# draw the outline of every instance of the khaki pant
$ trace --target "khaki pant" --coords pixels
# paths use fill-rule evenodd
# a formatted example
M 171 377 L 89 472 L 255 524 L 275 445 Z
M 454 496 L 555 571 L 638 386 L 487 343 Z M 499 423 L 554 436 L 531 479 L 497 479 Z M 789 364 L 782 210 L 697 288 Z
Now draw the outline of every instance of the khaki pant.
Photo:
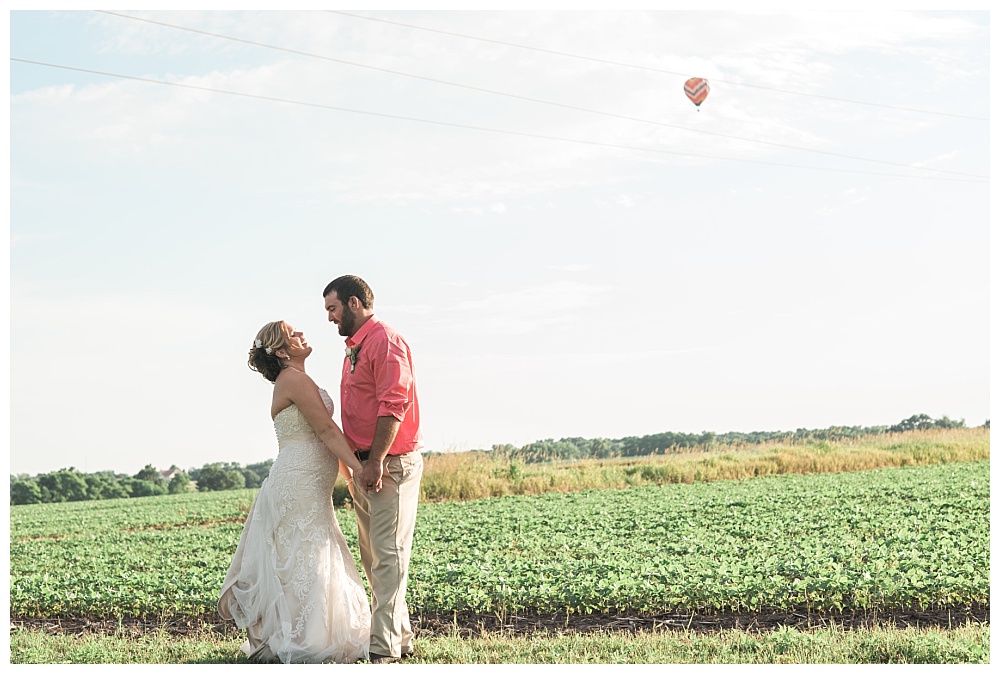
M 361 558 L 372 592 L 372 613 L 370 647 L 370 653 L 393 657 L 412 651 L 413 636 L 405 596 L 423 461 L 418 451 L 402 455 L 385 457 L 381 491 L 366 493 L 355 477 L 350 486 L 357 518 Z

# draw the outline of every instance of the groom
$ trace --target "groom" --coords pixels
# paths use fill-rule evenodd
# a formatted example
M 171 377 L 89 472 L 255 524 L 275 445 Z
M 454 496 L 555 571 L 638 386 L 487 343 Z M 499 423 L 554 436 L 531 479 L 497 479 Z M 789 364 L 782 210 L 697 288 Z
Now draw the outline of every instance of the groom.
M 373 314 L 374 294 L 365 281 L 356 276 L 342 276 L 330 282 L 323 292 L 328 319 L 337 325 L 339 334 L 346 337 L 347 352 L 341 374 L 341 417 L 343 429 L 364 469 L 349 484 L 357 516 L 361 559 L 373 594 L 370 648 L 370 658 L 373 663 L 393 662 L 413 654 L 412 635 L 405 595 L 423 461 L 419 451 L 423 446 L 415 378 L 410 350 L 403 337 Z

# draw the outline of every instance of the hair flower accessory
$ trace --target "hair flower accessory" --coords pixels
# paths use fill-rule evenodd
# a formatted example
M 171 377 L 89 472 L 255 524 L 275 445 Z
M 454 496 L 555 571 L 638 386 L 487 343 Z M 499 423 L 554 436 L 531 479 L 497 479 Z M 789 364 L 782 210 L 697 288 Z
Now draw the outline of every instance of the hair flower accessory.
M 263 342 L 259 339 L 255 339 L 255 348 L 265 348 L 264 349 L 267 355 L 272 355 L 273 351 L 271 347 L 263 347 Z
M 353 373 L 354 371 L 357 360 L 357 355 L 361 345 L 358 345 L 354 347 L 347 347 L 345 350 L 345 356 L 349 359 L 351 364 L 350 373 Z

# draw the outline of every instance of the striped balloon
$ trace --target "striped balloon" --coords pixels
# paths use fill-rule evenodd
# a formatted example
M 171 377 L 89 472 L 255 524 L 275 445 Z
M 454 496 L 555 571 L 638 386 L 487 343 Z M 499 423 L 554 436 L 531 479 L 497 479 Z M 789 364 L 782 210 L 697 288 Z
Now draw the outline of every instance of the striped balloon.
M 710 89 L 708 81 L 706 79 L 694 77 L 689 79 L 685 82 L 684 89 L 686 96 L 698 107 L 707 98 Z

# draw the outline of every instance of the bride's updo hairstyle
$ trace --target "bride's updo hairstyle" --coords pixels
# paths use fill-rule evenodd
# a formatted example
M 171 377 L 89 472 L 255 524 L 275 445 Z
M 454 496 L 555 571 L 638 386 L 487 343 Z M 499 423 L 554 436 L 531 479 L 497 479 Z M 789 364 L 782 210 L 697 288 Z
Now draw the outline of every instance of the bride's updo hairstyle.
M 284 321 L 276 321 L 264 325 L 259 331 L 249 352 L 248 366 L 253 370 L 259 372 L 264 378 L 273 383 L 283 367 L 275 351 L 286 346 L 289 333 L 288 327 Z

